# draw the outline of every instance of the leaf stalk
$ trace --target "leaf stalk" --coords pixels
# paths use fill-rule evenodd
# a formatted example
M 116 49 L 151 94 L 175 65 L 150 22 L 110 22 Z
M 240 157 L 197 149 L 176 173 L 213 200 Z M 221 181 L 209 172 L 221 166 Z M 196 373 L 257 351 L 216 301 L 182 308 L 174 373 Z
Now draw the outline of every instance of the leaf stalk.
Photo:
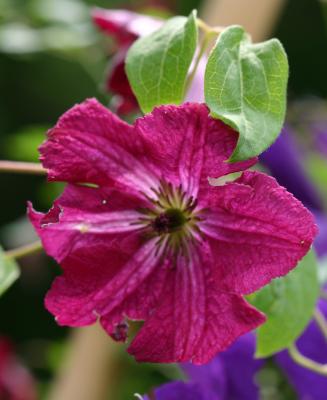
M 314 319 L 322 333 L 327 341 L 327 322 L 324 317 L 324 315 L 319 311 L 321 310 L 317 309 L 314 312 L 313 317 L 314 315 Z
M 212 27 L 206 23 L 206 22 L 199 18 L 197 18 L 197 23 L 198 27 L 204 31 L 207 35 L 207 33 L 219 35 L 225 28 L 226 27 L 218 26 Z
M 301 354 L 295 344 L 293 344 L 289 347 L 288 351 L 290 356 L 293 360 L 296 363 L 304 368 L 316 373 L 327 377 L 327 364 L 321 364 L 314 361 L 308 358 Z
M 39 240 L 32 243 L 19 247 L 15 249 L 6 251 L 5 254 L 6 258 L 16 259 L 16 260 L 24 257 L 38 252 L 42 250 L 43 248 L 41 241 L 40 242 Z

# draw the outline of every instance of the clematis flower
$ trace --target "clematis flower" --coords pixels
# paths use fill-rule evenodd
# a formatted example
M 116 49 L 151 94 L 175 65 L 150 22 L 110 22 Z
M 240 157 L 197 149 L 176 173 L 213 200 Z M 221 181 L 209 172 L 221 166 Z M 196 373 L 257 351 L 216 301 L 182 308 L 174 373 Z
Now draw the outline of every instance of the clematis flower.
M 157 388 L 153 392 L 153 399 L 158 400 L 178 400 L 182 399 L 193 400 L 228 400 L 232 399 L 243 400 L 255 400 L 259 398 L 259 389 L 255 382 L 255 376 L 264 363 L 264 360 L 255 360 L 253 356 L 255 349 L 255 338 L 253 334 L 248 334 L 241 337 L 226 351 L 221 353 L 213 359 L 210 363 L 200 366 L 196 366 L 192 364 L 184 364 L 182 367 L 188 378 L 188 382 L 181 382 L 177 381 L 163 385 Z M 150 400 L 146 395 L 143 400 Z
M 179 106 L 160 106 L 131 126 L 122 121 L 95 100 L 89 100 L 67 111 L 49 133 L 48 139 L 41 147 L 41 159 L 50 180 L 65 181 L 69 183 L 61 197 L 56 200 L 52 209 L 46 214 L 35 212 L 29 205 L 29 216 L 43 243 L 45 250 L 61 264 L 64 274 L 56 279 L 46 297 L 46 306 L 60 325 L 79 326 L 93 324 L 98 318 L 106 331 L 116 340 L 125 341 L 127 336 L 127 319 L 146 321 L 127 350 L 140 361 L 163 362 L 191 361 L 196 364 L 206 363 L 241 335 L 265 322 L 265 316 L 247 303 L 242 296 L 258 289 L 274 278 L 288 273 L 308 251 L 317 230 L 312 216 L 304 206 L 272 178 L 261 173 L 246 171 L 236 181 L 213 187 L 208 184 L 208 177 L 218 178 L 233 172 L 245 170 L 255 163 L 255 159 L 231 164 L 227 162 L 237 142 L 237 133 L 220 121 L 210 117 L 208 108 L 204 104 L 189 103 Z
M 319 228 L 319 232 L 315 240 L 314 245 L 316 251 L 319 256 L 323 256 L 327 254 L 327 218 L 324 210 L 324 206 L 321 197 L 316 188 L 310 180 L 303 166 L 303 156 L 293 134 L 292 130 L 287 126 L 269 149 L 260 155 L 260 160 L 269 170 L 272 175 L 276 178 L 279 183 L 292 193 L 308 207 L 313 213 L 317 224 Z M 324 148 L 322 143 L 321 148 Z
M 11 343 L 8 339 L 1 337 L 0 340 L 0 399 L 7 400 L 36 400 L 37 396 L 36 389 L 36 385 L 31 375 L 20 362 L 15 355 L 13 347 Z
M 292 130 L 287 126 L 270 148 L 260 155 L 260 160 L 264 165 L 268 167 L 272 175 L 276 178 L 279 183 L 285 187 L 291 192 L 309 208 L 318 211 L 323 211 L 323 204 L 317 190 L 309 179 L 303 165 L 303 156 L 296 142 Z
M 93 22 L 103 33 L 112 37 L 116 40 L 118 47 L 117 53 L 112 58 L 107 73 L 105 86 L 107 91 L 114 94 L 114 108 L 119 115 L 126 115 L 139 110 L 138 102 L 130 86 L 125 70 L 125 59 L 129 48 L 136 39 L 151 34 L 162 26 L 164 20 L 157 18 L 125 10 L 114 10 L 95 8 L 92 13 Z M 204 102 L 204 75 L 206 63 L 205 58 L 201 58 L 194 78 L 186 96 L 186 101 Z
M 327 388 L 327 381 L 326 377 L 310 371 L 296 364 L 289 356 L 287 352 L 282 352 L 275 357 L 277 361 L 297 393 L 300 400 L 323 400 L 326 398 Z M 315 321 L 312 321 L 308 326 L 303 334 L 297 341 L 297 345 L 301 353 L 312 360 L 322 364 L 327 364 L 327 346 L 326 339 Z M 326 300 L 320 300 L 318 304 L 321 313 L 327 318 L 327 304 Z
M 303 167 L 303 157 L 292 135 L 292 131 L 287 127 L 282 133 L 275 143 L 266 152 L 262 154 L 260 158 L 279 181 L 282 184 L 291 191 L 309 207 L 313 211 L 319 229 L 319 233 L 314 242 L 314 246 L 318 256 L 322 257 L 327 254 L 327 220 L 321 199 L 315 188 L 308 178 Z M 327 390 L 327 380 L 326 378 L 301 367 L 294 362 L 289 356 L 287 351 L 283 351 L 274 358 L 285 373 L 297 394 L 299 399 L 312 400 L 321 400 L 325 399 Z M 327 363 L 327 346 L 325 338 L 314 320 L 313 320 L 298 340 L 297 345 L 303 354 L 314 361 L 322 363 Z M 318 124 L 312 127 L 317 143 L 317 148 L 324 152 L 324 147 L 323 136 L 319 137 Z M 320 300 L 317 306 L 326 319 L 327 317 L 327 304 L 325 300 Z
M 105 88 L 109 92 L 115 94 L 115 108 L 118 114 L 125 115 L 136 111 L 139 109 L 137 100 L 133 93 L 128 81 L 125 71 L 125 60 L 128 49 L 133 42 L 138 38 L 150 34 L 161 27 L 163 21 L 161 19 L 125 10 L 108 10 L 99 8 L 95 8 L 92 12 L 92 18 L 95 25 L 105 34 L 111 36 L 117 41 L 118 51 L 111 60 L 107 73 Z
M 109 68 L 108 67 L 106 82 L 105 86 L 107 91 L 114 94 L 111 104 L 112 108 L 116 110 L 119 115 L 127 115 L 131 113 L 139 111 L 139 106 L 136 98 L 130 86 L 125 70 L 125 60 L 128 49 L 128 47 L 122 47 L 117 53 L 116 55 L 112 57 Z
M 228 400 L 232 399 L 243 400 L 259 400 L 260 396 L 258 387 L 255 381 L 255 374 L 265 365 L 265 360 L 254 359 L 255 347 L 255 337 L 252 333 L 241 337 L 226 351 L 219 354 L 208 364 L 201 366 L 186 364 L 181 367 L 189 378 L 188 382 L 172 382 L 161 386 L 155 389 L 151 398 L 144 395 L 143 400 L 177 400 L 181 399 L 194 400 Z M 301 367 L 290 358 L 287 351 L 282 351 L 274 357 L 275 362 L 279 365 L 288 379 L 299 400 L 324 400 L 327 392 L 327 381 L 325 377 Z M 325 338 L 315 321 L 312 321 L 298 340 L 297 344 L 302 354 L 319 363 L 327 363 L 327 346 Z M 322 313 L 327 319 L 327 301 L 319 300 L 318 307 Z
M 162 19 L 126 10 L 94 8 L 92 12 L 92 17 L 95 24 L 105 33 L 116 38 L 119 44 L 124 45 L 129 45 L 139 37 L 148 35 L 161 27 L 162 23 Z

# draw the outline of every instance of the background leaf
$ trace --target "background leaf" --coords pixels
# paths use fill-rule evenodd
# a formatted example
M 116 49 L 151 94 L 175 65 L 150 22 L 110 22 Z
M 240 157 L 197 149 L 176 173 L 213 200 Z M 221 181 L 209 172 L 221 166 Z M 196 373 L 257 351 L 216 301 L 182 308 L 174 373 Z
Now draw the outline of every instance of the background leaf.
M 240 133 L 238 144 L 232 156 L 231 161 L 245 160 L 259 154 L 270 146 L 279 134 L 283 123 L 286 109 L 286 94 L 288 75 L 288 64 L 286 54 L 281 44 L 276 38 L 262 43 L 252 44 L 249 37 L 241 26 L 231 26 L 221 33 L 209 57 L 205 74 L 205 98 L 213 116 L 224 121 Z
M 15 260 L 6 257 L 5 253 L 1 247 L 0 249 L 0 295 L 2 295 L 16 280 L 19 276 L 19 268 Z
M 138 39 L 131 47 L 128 52 L 126 60 L 126 71 L 131 86 L 144 113 L 150 112 L 156 106 L 163 104 L 179 104 L 183 101 L 187 74 L 195 52 L 197 43 L 197 35 L 196 14 L 194 10 L 188 18 L 184 17 L 175 17 L 168 20 L 159 30 L 148 36 Z
M 259 291 L 248 297 L 248 300 L 257 308 L 266 314 L 267 318 L 267 322 L 257 329 L 257 342 L 256 357 L 267 357 L 287 347 L 295 341 L 303 331 L 311 319 L 319 294 L 319 287 L 317 275 L 317 266 L 314 252 L 311 250 L 299 263 L 297 267 L 285 277 L 276 279 Z

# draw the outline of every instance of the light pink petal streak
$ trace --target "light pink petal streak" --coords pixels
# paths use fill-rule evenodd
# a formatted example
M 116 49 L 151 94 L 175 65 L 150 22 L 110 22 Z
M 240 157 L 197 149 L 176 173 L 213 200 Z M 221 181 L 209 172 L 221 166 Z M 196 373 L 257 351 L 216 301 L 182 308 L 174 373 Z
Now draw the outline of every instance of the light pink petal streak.
M 216 279 L 221 283 L 221 289 L 243 294 L 251 293 L 268 283 L 274 278 L 287 274 L 308 251 L 317 232 L 317 228 L 312 215 L 296 198 L 277 183 L 275 179 L 264 174 L 256 172 L 245 172 L 239 179 L 224 186 L 212 188 L 204 203 L 209 210 L 205 215 L 200 227 L 206 235 L 211 247 L 214 259 Z
M 149 192 L 149 187 L 156 185 L 157 180 L 152 173 L 154 169 L 145 164 L 144 156 L 149 152 L 145 144 L 140 137 L 135 135 L 133 127 L 122 121 L 94 99 L 90 99 L 74 107 L 65 113 L 59 120 L 56 126 L 48 132 L 48 139 L 40 148 L 42 165 L 48 170 L 48 179 L 71 182 L 83 182 L 97 184 L 101 186 L 115 184 L 122 187 L 128 187 L 128 191 L 138 191 Z
M 222 122 L 209 117 L 209 110 L 204 104 L 192 103 L 187 103 L 181 106 L 162 106 L 155 108 L 153 112 L 137 120 L 135 126 L 139 134 L 145 141 L 150 143 L 151 151 L 149 156 L 153 163 L 159 167 L 162 172 L 162 176 L 173 184 L 179 185 L 181 183 L 184 190 L 190 195 L 196 196 L 201 187 L 207 192 L 208 177 L 218 177 L 236 171 L 242 170 L 255 163 L 257 159 L 231 164 L 226 162 L 232 153 L 237 141 L 237 133 Z
M 196 364 L 202 364 L 207 362 L 219 352 L 223 350 L 239 336 L 253 329 L 265 321 L 265 316 L 246 303 L 240 296 L 220 291 L 212 275 L 212 257 L 207 246 L 203 243 L 200 251 L 192 252 L 192 261 L 180 256 L 176 267 L 170 269 L 165 285 L 156 310 L 148 319 L 129 347 L 128 352 L 135 356 L 138 361 L 161 362 L 180 362 L 191 361 Z

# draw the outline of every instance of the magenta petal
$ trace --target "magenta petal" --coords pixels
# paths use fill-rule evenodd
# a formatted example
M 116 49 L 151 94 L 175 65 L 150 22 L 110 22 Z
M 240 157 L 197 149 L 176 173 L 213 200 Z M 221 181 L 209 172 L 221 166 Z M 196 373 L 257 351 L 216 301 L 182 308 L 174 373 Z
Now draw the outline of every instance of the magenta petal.
M 128 49 L 126 47 L 120 49 L 118 53 L 113 57 L 111 61 L 110 66 L 107 72 L 106 86 L 106 90 L 114 94 L 114 96 L 111 102 L 111 107 L 114 107 L 119 115 L 126 115 L 134 111 L 137 111 L 139 108 L 137 100 L 133 93 L 128 80 L 127 76 L 125 72 L 125 60 L 126 54 Z
M 201 228 L 208 238 L 215 260 L 215 276 L 224 289 L 243 294 L 250 293 L 260 288 L 274 278 L 284 275 L 289 272 L 308 251 L 317 232 L 317 228 L 312 215 L 303 205 L 282 187 L 273 178 L 258 172 L 245 172 L 238 180 L 220 187 L 216 187 L 210 191 L 211 198 L 207 200 L 210 210 L 201 224 Z
M 115 36 L 118 41 L 122 44 L 129 43 L 141 36 L 148 35 L 161 27 L 163 20 L 149 16 L 126 10 L 112 10 L 99 8 L 95 8 L 92 12 L 92 17 L 94 22 L 101 30 L 109 35 Z
M 108 72 L 107 89 L 113 93 L 118 94 L 127 98 L 134 98 L 136 103 L 136 99 L 129 84 L 127 76 L 125 72 L 125 60 L 128 49 L 123 47 L 114 56 L 111 61 L 110 68 Z
M 231 164 L 226 162 L 232 153 L 237 141 L 237 133 L 220 121 L 209 117 L 209 110 L 205 105 L 190 103 L 179 106 L 161 106 L 143 118 L 138 119 L 133 127 L 120 120 L 95 100 L 88 100 L 65 113 L 54 128 L 49 131 L 48 140 L 40 147 L 42 164 L 48 169 L 49 180 L 95 183 L 101 186 L 115 185 L 129 191 L 142 192 L 149 196 L 153 195 L 152 188 L 158 188 L 160 177 L 179 187 L 180 183 L 189 196 L 196 196 L 200 189 L 207 193 L 208 185 L 207 177 L 218 177 L 236 171 L 240 171 L 255 163 L 257 159 Z
M 235 171 L 240 171 L 254 164 L 256 159 L 232 164 L 225 162 L 231 155 L 237 141 L 237 133 L 222 122 L 209 116 L 209 110 L 204 104 L 192 103 L 187 103 L 180 106 L 162 106 L 155 108 L 153 112 L 136 121 L 135 127 L 144 140 L 149 142 L 152 150 L 151 157 L 154 164 L 159 166 L 164 177 L 173 183 L 182 184 L 183 189 L 195 197 L 201 186 L 207 192 L 208 184 L 207 177 L 219 177 Z
M 160 296 L 166 280 L 167 269 L 157 264 L 156 269 L 141 283 L 139 283 L 137 289 L 125 298 L 120 305 L 116 307 L 111 311 L 100 318 L 101 326 L 117 341 L 124 341 L 126 338 L 126 330 L 127 326 L 126 322 L 126 318 L 133 320 L 146 320 L 154 311 L 157 305 L 157 301 Z M 144 272 L 144 266 L 141 267 Z
M 111 60 L 109 68 L 107 72 L 106 85 L 106 90 L 114 95 L 111 101 L 111 108 L 114 108 L 119 115 L 125 115 L 139 110 L 138 102 L 130 86 L 125 70 L 125 59 L 128 48 L 124 47 L 119 50 L 119 51 Z
M 48 140 L 40 147 L 42 165 L 48 170 L 48 176 L 50 180 L 93 183 L 101 185 L 109 185 L 114 183 L 128 186 L 133 189 L 146 191 L 157 182 L 151 174 L 151 169 L 146 167 L 140 160 L 147 152 L 140 138 L 136 136 L 133 127 L 122 121 L 93 98 L 73 107 L 62 116 L 55 127 L 48 132 Z
M 149 277 L 158 263 L 157 259 L 154 255 L 155 249 L 153 241 L 149 241 L 136 251 L 125 264 L 121 265 L 112 276 L 111 265 L 116 261 L 105 260 L 102 270 L 90 268 L 86 261 L 79 260 L 79 269 L 70 265 L 68 260 L 62 265 L 65 270 L 64 275 L 56 279 L 46 297 L 45 303 L 48 310 L 56 316 L 56 320 L 60 325 L 82 326 L 94 323 L 99 318 L 105 317 L 104 325 L 112 336 L 119 333 L 119 327 L 130 311 L 131 304 L 128 300 L 129 296 L 136 297 L 141 286 Z M 149 311 L 148 307 L 153 307 L 152 296 L 150 301 L 138 302 L 133 305 L 140 318 L 145 319 L 148 315 Z M 74 274 L 69 273 L 74 268 Z
M 220 291 L 212 276 L 212 257 L 204 243 L 201 252 L 192 252 L 191 260 L 187 261 L 185 257 L 178 257 L 176 268 L 170 270 L 155 312 L 151 315 L 129 347 L 128 351 L 135 356 L 138 361 L 165 362 L 181 362 L 190 361 L 196 364 L 202 364 L 207 362 L 219 352 L 225 349 L 239 336 L 255 328 L 266 320 L 263 315 L 243 300 L 240 296 Z
M 117 340 L 125 340 L 127 332 L 123 321 L 128 317 L 134 319 L 146 319 L 155 305 L 165 279 L 165 270 L 162 266 L 153 273 L 159 262 L 160 253 L 154 245 L 156 238 L 146 241 L 142 236 L 142 231 L 136 223 L 140 215 L 130 209 L 145 206 L 138 199 L 114 189 L 98 189 L 74 185 L 68 185 L 62 196 L 55 203 L 54 207 L 48 214 L 36 213 L 30 206 L 29 211 L 30 218 L 40 236 L 46 251 L 61 264 L 64 274 L 56 279 L 46 297 L 46 308 L 54 314 L 59 325 L 81 326 L 93 323 L 100 317 L 102 325 Z
M 133 231 L 137 233 L 139 226 L 135 224 L 141 214 L 133 210 L 146 204 L 131 195 L 119 192 L 115 189 L 100 189 L 81 186 L 71 184 L 67 186 L 63 194 L 56 200 L 52 209 L 46 214 L 35 212 L 30 204 L 28 212 L 30 219 L 41 239 L 45 250 L 60 263 L 77 251 L 83 252 L 92 259 L 95 264 L 100 266 L 103 260 L 97 258 L 98 252 L 102 253 L 121 249 L 125 252 L 124 245 L 126 240 L 127 255 L 140 245 L 139 234 L 132 236 Z M 135 237 L 135 243 L 132 247 L 131 237 Z

